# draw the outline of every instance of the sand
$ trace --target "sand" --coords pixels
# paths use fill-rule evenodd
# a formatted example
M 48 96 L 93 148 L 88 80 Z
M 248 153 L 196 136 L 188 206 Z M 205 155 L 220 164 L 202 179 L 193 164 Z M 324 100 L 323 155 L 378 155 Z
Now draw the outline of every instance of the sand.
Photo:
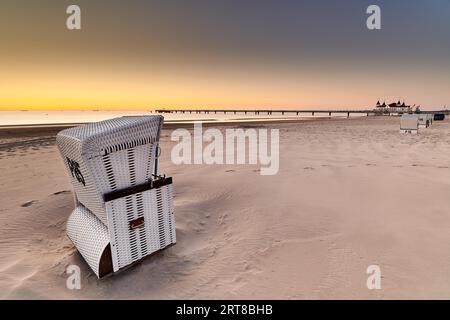
M 450 298 L 450 127 L 450 121 L 438 122 L 416 136 L 398 134 L 399 118 L 371 118 L 314 121 L 301 123 L 250 125 L 280 128 L 280 173 L 274 176 L 262 176 L 255 165 L 175 165 L 170 162 L 170 130 L 163 130 L 160 169 L 174 177 L 178 244 L 144 260 L 131 268 L 104 280 L 97 280 L 65 234 L 65 223 L 73 207 L 72 191 L 54 142 L 54 131 L 0 133 L 0 298 L 103 299 L 121 298 L 148 299 L 242 299 L 401 299 Z M 67 290 L 65 268 L 73 263 L 81 266 L 81 290 Z M 372 264 L 380 265 L 382 275 L 381 290 L 368 290 L 366 268 Z

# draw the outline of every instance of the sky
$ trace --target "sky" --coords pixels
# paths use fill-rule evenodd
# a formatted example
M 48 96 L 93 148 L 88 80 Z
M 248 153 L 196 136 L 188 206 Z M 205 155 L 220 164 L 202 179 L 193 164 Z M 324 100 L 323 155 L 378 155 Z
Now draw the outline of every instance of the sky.
M 376 1 L 372 0 L 245 0 L 162 0 L 158 1 L 74 0 L 0 0 L 0 110 L 146 110 L 156 108 L 307 108 L 360 109 L 374 106 L 377 100 L 389 102 L 401 99 L 430 109 L 450 106 L 450 0 L 415 1 L 411 0 Z M 67 8 L 72 3 L 81 7 L 82 30 L 66 29 Z M 381 7 L 381 30 L 368 30 L 366 9 L 371 3 Z

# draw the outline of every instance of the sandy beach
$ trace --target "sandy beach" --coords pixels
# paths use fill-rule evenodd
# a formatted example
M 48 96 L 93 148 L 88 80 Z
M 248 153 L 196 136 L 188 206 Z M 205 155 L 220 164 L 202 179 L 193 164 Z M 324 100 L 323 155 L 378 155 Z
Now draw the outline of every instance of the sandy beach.
M 66 236 L 65 223 L 74 206 L 71 186 L 55 144 L 55 129 L 44 130 L 0 131 L 0 299 L 53 299 L 244 299 L 450 299 L 450 121 L 436 122 L 431 128 L 421 130 L 418 135 L 400 135 L 398 117 L 368 117 L 368 118 L 306 121 L 300 123 L 246 124 L 246 127 L 280 128 L 280 170 L 276 176 L 261 176 L 256 165 L 174 165 L 170 160 L 170 151 L 174 144 L 170 139 L 171 128 L 163 130 L 161 140 L 162 154 L 160 170 L 174 177 L 177 244 L 144 260 L 127 270 L 102 280 L 97 279 Z M 66 267 L 72 264 L 80 265 L 82 274 L 81 290 L 66 289 Z M 368 290 L 366 269 L 370 265 L 380 265 L 382 277 L 381 290 Z

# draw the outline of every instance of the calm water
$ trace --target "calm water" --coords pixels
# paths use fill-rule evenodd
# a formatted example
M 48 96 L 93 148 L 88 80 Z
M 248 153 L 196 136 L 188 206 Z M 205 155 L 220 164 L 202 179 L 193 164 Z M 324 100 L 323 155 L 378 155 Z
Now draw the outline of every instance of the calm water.
M 0 111 L 0 126 L 23 125 L 46 124 L 79 123 L 91 122 L 104 120 L 127 115 L 143 115 L 156 114 L 151 112 L 139 111 L 122 112 L 108 111 Z M 303 114 L 298 116 L 294 115 L 284 115 L 273 113 L 272 115 L 236 114 L 229 113 L 225 114 L 188 114 L 164 114 L 165 122 L 184 122 L 203 121 L 207 122 L 222 121 L 242 121 L 244 122 L 262 120 L 276 120 L 306 118 L 312 117 L 310 114 Z M 345 117 L 345 114 L 333 114 L 332 117 Z M 361 116 L 361 114 L 351 114 L 352 117 L 356 117 Z M 328 115 L 316 115 L 315 117 L 322 117 Z

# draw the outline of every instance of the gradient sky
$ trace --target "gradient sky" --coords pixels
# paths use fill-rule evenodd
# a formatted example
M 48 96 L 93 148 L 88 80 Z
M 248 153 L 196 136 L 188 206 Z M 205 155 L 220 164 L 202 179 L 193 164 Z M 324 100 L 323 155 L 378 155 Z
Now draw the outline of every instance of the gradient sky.
M 415 1 L 411 0 L 370 1 L 360 0 L 245 0 L 162 0 L 158 1 L 48 0 L 31 1 L 17 0 L 0 0 L 0 110 L 29 109 L 151 109 L 156 107 L 251 108 L 362 108 L 373 106 L 377 99 L 391 101 L 401 98 L 428 108 L 440 108 L 450 104 L 450 0 Z M 382 30 L 370 32 L 366 27 L 366 8 L 371 4 L 378 4 L 382 10 Z M 82 9 L 82 31 L 66 30 L 66 7 L 77 3 Z

